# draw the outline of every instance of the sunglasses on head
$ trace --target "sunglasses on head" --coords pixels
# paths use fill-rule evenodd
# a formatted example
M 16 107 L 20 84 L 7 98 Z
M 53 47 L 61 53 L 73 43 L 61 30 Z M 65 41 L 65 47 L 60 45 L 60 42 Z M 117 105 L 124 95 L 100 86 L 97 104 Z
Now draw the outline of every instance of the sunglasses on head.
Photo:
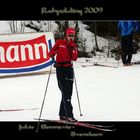
M 67 35 L 70 37 L 74 37 L 74 35 Z

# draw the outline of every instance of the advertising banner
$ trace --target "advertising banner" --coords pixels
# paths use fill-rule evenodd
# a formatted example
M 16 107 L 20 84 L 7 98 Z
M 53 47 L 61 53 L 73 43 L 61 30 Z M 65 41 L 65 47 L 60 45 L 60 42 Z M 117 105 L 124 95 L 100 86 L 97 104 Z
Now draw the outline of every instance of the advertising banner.
M 16 34 L 4 35 L 0 35 L 0 76 L 9 75 L 19 74 L 24 73 L 31 73 L 35 72 L 46 71 L 47 67 L 51 65 L 53 62 L 52 58 L 50 58 L 48 54 L 50 50 L 54 44 L 55 43 L 53 34 L 50 32 L 43 32 L 41 33 L 32 33 Z

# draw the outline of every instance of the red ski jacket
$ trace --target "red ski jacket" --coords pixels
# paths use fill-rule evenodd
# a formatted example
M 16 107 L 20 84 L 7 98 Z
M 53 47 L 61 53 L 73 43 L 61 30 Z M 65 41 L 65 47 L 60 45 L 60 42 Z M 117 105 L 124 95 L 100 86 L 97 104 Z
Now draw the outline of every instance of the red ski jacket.
M 72 60 L 75 61 L 77 60 L 78 56 L 78 54 L 77 45 L 71 40 L 69 44 L 68 44 L 66 39 L 62 40 L 57 40 L 55 44 L 51 50 L 49 54 L 51 56 L 49 57 L 54 57 L 56 54 L 56 66 L 63 66 L 65 67 L 72 66 Z

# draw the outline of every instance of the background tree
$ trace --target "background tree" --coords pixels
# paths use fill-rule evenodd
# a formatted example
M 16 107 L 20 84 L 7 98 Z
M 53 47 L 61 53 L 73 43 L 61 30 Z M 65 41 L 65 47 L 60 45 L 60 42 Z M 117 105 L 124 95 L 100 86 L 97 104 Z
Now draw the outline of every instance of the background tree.
M 25 25 L 25 21 L 11 21 L 7 22 L 9 23 L 10 30 L 12 34 L 19 33 L 24 33 Z

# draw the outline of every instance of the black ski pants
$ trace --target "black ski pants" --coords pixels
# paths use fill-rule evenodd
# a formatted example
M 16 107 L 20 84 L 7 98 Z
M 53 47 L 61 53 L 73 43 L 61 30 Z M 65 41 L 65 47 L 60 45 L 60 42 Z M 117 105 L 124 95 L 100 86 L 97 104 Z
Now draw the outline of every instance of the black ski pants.
M 122 36 L 121 38 L 121 42 L 122 56 L 122 60 L 123 64 L 130 64 L 131 62 L 133 51 L 133 36 L 131 35 L 127 35 L 129 36 Z
M 56 72 L 57 76 L 58 86 L 62 94 L 62 99 L 60 105 L 59 116 L 72 117 L 73 117 L 73 108 L 71 103 L 71 99 L 73 88 L 73 80 L 74 82 L 73 77 L 74 73 L 73 72 L 73 68 L 71 67 L 67 67 L 57 66 L 56 68 Z

